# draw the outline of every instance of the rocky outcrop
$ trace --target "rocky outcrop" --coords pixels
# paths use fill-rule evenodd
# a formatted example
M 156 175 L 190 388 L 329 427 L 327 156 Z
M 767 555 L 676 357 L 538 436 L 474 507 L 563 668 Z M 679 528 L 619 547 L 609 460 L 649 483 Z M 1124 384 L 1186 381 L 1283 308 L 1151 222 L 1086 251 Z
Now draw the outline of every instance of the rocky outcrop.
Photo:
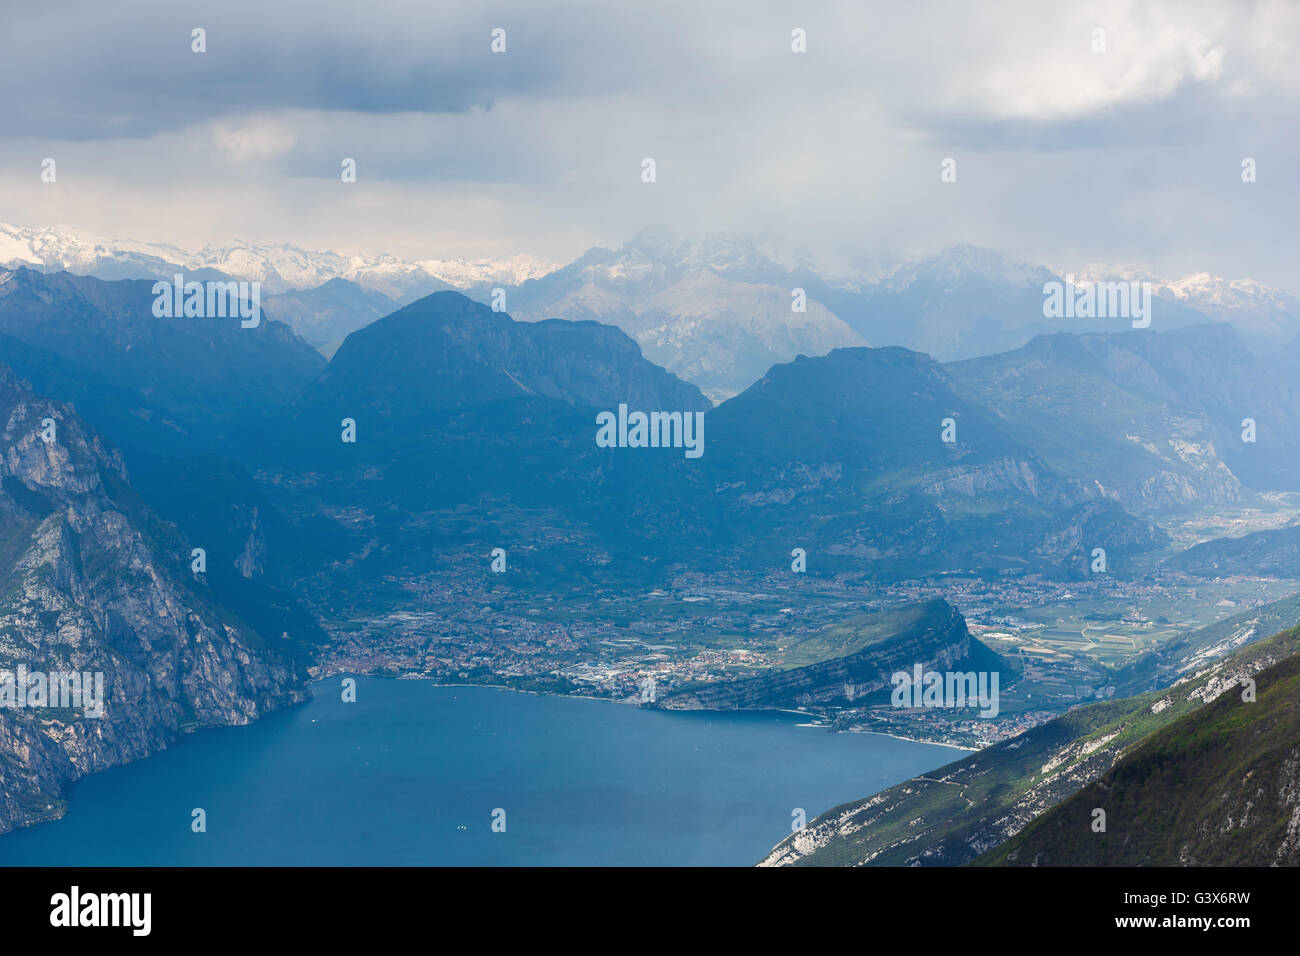
M 960 611 L 941 599 L 917 606 L 901 628 L 889 637 L 873 642 L 854 653 L 796 668 L 772 671 L 750 678 L 716 683 L 675 693 L 662 699 L 661 706 L 667 709 L 700 709 L 717 710 L 806 707 L 865 698 L 891 688 L 891 675 L 902 670 L 910 674 L 917 663 L 925 670 L 999 670 L 1001 663 L 994 653 L 970 635 Z

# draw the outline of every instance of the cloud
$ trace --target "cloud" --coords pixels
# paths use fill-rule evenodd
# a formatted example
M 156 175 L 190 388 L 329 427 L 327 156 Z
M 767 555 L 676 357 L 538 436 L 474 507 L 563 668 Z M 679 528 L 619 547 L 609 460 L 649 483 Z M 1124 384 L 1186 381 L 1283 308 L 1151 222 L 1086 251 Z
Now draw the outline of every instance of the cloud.
M 6 135 L 78 140 L 123 137 L 144 138 L 223 115 L 291 109 L 386 114 L 417 112 L 435 114 L 490 108 L 500 97 L 547 97 L 609 92 L 637 79 L 635 60 L 623 57 L 624 45 L 633 39 L 617 14 L 598 5 L 550 8 L 520 2 L 499 9 L 500 22 L 462 3 L 401 1 L 380 6 L 353 2 L 232 0 L 188 8 L 171 0 L 140 0 L 126 7 L 86 0 L 37 6 L 0 32 L 0 88 L 24 91 L 9 101 Z M 494 55 L 490 49 L 491 30 L 499 23 L 509 23 L 507 55 Z M 197 26 L 206 31 L 206 52 L 193 52 L 190 32 Z
M 239 163 L 265 162 L 286 156 L 296 141 L 296 135 L 293 130 L 269 117 L 251 117 L 236 122 L 214 121 L 210 126 L 213 144 L 220 152 L 233 161 Z
M 526 252 L 563 260 L 594 244 L 617 245 L 644 226 L 662 222 L 684 233 L 747 232 L 850 259 L 969 240 L 1034 261 L 1140 261 L 1166 272 L 1209 270 L 1300 287 L 1299 268 L 1282 242 L 1300 211 L 1291 171 L 1300 163 L 1300 138 L 1291 122 L 1300 94 L 1300 4 L 1221 2 L 937 2 L 869 6 L 847 0 L 795 7 L 781 1 L 631 4 L 501 2 L 482 9 L 462 3 L 227 2 L 196 4 L 143 0 L 130 6 L 83 3 L 37 6 L 0 30 L 0 83 L 11 92 L 0 136 L 0 218 L 34 225 L 63 220 L 99 232 L 196 246 L 237 237 L 421 257 Z M 39 160 L 59 158 L 59 185 L 39 183 Z M 1248 155 L 1259 162 L 1259 183 L 1242 185 L 1239 162 Z M 640 161 L 650 155 L 659 167 L 654 186 L 640 182 Z M 190 29 L 207 29 L 208 53 L 190 52 Z M 358 183 L 339 182 L 342 158 L 357 159 Z M 957 159 L 958 183 L 940 183 L 939 162 Z M 490 52 L 491 29 L 507 29 L 507 53 Z M 807 53 L 790 51 L 792 28 L 807 30 Z M 1094 52 L 1096 29 L 1105 30 L 1105 52 Z

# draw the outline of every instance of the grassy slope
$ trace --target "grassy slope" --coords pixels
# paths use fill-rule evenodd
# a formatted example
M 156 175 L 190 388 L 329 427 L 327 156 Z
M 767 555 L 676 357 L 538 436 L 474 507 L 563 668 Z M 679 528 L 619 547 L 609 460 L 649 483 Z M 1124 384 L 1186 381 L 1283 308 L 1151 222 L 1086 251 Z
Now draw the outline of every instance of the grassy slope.
M 1295 654 L 1256 675 L 1257 700 L 1244 701 L 1242 686 L 1232 686 L 1208 705 L 1155 732 L 1125 756 L 1104 776 L 1044 815 L 1006 844 L 981 857 L 977 864 L 1126 866 L 1149 865 L 1300 865 L 1300 654 Z M 1096 833 L 1092 829 L 1094 807 L 1106 810 L 1106 833 Z M 1296 639 L 1299 628 L 1278 637 Z
M 804 833 L 786 838 L 764 862 L 809 865 L 856 865 L 963 864 L 996 847 L 1040 815 L 1109 770 L 1119 755 L 1152 733 L 1205 705 L 1244 674 L 1253 674 L 1300 650 L 1300 629 L 1246 645 L 1171 688 L 1081 707 L 1026 733 L 869 798 L 832 809 L 814 821 Z

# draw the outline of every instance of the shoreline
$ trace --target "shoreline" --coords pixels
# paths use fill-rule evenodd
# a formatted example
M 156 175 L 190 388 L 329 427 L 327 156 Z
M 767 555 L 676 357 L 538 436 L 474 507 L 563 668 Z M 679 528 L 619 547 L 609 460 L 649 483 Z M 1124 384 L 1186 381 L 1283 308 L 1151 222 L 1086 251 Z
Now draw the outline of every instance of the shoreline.
M 870 734 L 911 742 L 951 748 L 970 754 L 979 752 L 982 748 L 970 748 L 942 741 L 908 737 L 881 731 L 867 730 L 848 730 L 839 732 Z
M 950 748 L 969 755 L 978 752 L 981 748 L 968 747 L 943 741 L 908 736 L 876 730 L 855 729 L 835 730 L 829 715 L 787 708 L 761 708 L 724 710 L 694 709 L 672 709 L 652 707 L 643 709 L 679 713 L 739 714 L 778 713 L 804 718 L 811 718 L 823 722 L 795 724 L 800 728 L 829 730 L 833 733 L 864 734 L 886 737 L 906 742 Z M 421 680 L 437 687 L 486 689 L 552 698 L 597 701 L 640 708 L 640 702 L 633 698 L 602 697 L 580 694 L 558 694 L 497 684 L 454 682 L 440 682 L 434 676 L 416 674 L 398 675 L 357 672 L 356 676 L 395 680 Z M 326 677 L 315 678 L 311 683 L 320 683 L 339 675 L 348 676 L 341 671 Z

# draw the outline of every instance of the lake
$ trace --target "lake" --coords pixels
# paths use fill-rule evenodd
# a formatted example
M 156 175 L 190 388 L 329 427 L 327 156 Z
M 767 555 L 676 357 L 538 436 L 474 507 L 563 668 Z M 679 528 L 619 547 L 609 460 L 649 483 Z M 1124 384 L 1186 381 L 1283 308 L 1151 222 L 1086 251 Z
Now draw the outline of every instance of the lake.
M 801 807 L 808 817 L 961 758 L 965 751 L 868 734 L 838 734 L 807 726 L 790 713 L 659 712 L 606 701 L 541 696 L 487 688 L 439 686 L 426 681 L 362 677 L 353 703 L 342 703 L 339 678 L 313 685 L 315 700 L 244 726 L 185 734 L 167 750 L 135 763 L 86 777 L 70 788 L 65 818 L 0 836 L 0 865 L 752 865 L 791 830 L 792 812 Z M 206 811 L 206 833 L 191 832 L 193 809 Z M 504 809 L 504 832 L 493 832 L 493 813 Z

